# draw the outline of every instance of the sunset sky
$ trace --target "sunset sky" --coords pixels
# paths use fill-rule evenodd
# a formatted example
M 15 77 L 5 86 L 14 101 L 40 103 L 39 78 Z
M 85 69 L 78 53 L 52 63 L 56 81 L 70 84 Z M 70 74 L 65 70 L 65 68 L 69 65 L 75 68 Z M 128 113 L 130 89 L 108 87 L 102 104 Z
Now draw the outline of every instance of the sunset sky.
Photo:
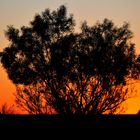
M 101 21 L 105 18 L 111 19 L 116 25 L 121 26 L 124 22 L 125 21 L 130 23 L 130 28 L 134 34 L 133 42 L 136 44 L 136 52 L 140 54 L 140 0 L 0 0 L 0 51 L 1 51 L 8 45 L 8 41 L 5 37 L 4 32 L 7 28 L 7 25 L 14 25 L 14 27 L 19 28 L 24 25 L 28 25 L 29 23 L 33 18 L 36 13 L 40 13 L 46 9 L 47 7 L 51 10 L 56 10 L 60 5 L 64 4 L 68 8 L 68 12 L 73 14 L 77 24 L 76 29 L 78 32 L 78 29 L 83 21 L 85 20 L 87 21 L 89 25 L 95 24 L 97 21 Z M 9 105 L 14 104 L 14 98 L 13 94 L 15 90 L 14 86 L 11 82 L 7 77 L 6 73 L 0 65 L 0 104 L 7 102 Z M 140 96 L 136 97 L 128 100 L 127 102 L 128 110 L 125 112 L 132 114 L 137 113 L 140 108 Z M 140 95 L 139 85 L 137 85 L 137 87 L 139 94 Z

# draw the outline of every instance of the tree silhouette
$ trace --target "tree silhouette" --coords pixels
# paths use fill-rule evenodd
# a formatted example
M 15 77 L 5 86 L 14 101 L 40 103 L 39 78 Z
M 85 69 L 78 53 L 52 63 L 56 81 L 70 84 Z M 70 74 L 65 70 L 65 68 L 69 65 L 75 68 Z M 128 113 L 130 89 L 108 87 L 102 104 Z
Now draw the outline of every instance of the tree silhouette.
M 30 114 L 53 114 L 57 113 L 55 111 L 49 103 L 51 99 L 50 99 L 48 95 L 47 97 L 48 93 L 47 95 L 45 91 L 45 86 L 43 84 L 39 83 L 36 85 L 29 85 L 25 87 L 26 86 L 16 86 L 16 90 L 17 90 L 15 94 L 16 100 L 15 100 L 18 106 L 19 107 L 25 111 L 26 111 Z
M 7 103 L 3 103 L 5 104 L 1 105 L 0 110 L 0 114 L 16 114 L 16 112 L 14 108 L 14 105 L 10 106 L 7 105 Z
M 138 78 L 139 68 L 139 59 L 135 52 L 135 45 L 131 43 L 132 33 L 129 28 L 129 23 L 124 23 L 123 27 L 118 27 L 110 20 L 106 19 L 101 23 L 97 23 L 91 27 L 85 22 L 82 24 L 80 33 L 75 33 L 74 28 L 75 22 L 72 15 L 67 15 L 67 11 L 66 7 L 62 5 L 55 11 L 50 12 L 49 8 L 40 14 L 37 14 L 32 22 L 31 22 L 29 27 L 22 26 L 20 31 L 12 26 L 9 26 L 6 34 L 11 43 L 9 47 L 5 48 L 1 54 L 1 61 L 3 66 L 8 74 L 9 78 L 17 85 L 17 102 L 30 113 L 38 114 L 43 113 L 47 113 L 47 107 L 51 108 L 55 113 L 62 114 L 92 114 L 115 113 L 123 102 L 128 98 L 130 79 L 134 78 Z M 44 105 L 42 105 L 42 98 L 46 108 L 43 112 Z M 19 86 L 23 86 L 20 90 Z

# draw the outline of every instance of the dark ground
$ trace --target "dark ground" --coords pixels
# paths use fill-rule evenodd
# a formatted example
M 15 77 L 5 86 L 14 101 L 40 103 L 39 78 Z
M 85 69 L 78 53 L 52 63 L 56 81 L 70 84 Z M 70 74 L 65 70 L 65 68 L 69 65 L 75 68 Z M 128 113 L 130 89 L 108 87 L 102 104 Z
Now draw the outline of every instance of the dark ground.
M 74 115 L 70 116 L 62 115 L 0 115 L 0 127 L 4 127 L 11 128 L 9 127 L 22 128 L 40 128 L 44 127 L 47 129 L 63 129 L 67 128 L 76 129 L 88 129 L 93 128 L 93 127 L 98 129 L 99 128 L 107 129 L 108 128 L 139 128 L 140 130 L 140 115 L 101 115 L 91 116 L 87 115 L 83 116 Z
M 123 134 L 123 138 L 129 137 L 135 140 L 140 133 L 140 115 L 108 115 L 84 116 L 72 115 L 74 116 L 56 115 L 4 115 L 0 115 L 0 137 L 2 133 L 5 137 L 12 137 L 12 139 L 16 137 L 20 139 L 22 138 L 27 139 L 29 135 L 31 139 L 38 137 L 39 137 L 39 140 L 43 139 L 47 139 L 51 137 L 54 137 L 50 139 L 52 139 L 56 138 L 56 140 L 59 140 L 63 135 L 63 138 L 67 140 L 68 139 L 74 140 L 76 135 L 77 139 L 78 140 L 83 138 L 87 139 L 86 140 L 91 138 L 95 139 L 105 137 L 102 139 L 104 139 L 108 138 L 113 140 L 117 138 L 121 139 Z M 136 138 L 133 137 L 135 136 Z M 139 140 L 139 135 L 138 138 Z

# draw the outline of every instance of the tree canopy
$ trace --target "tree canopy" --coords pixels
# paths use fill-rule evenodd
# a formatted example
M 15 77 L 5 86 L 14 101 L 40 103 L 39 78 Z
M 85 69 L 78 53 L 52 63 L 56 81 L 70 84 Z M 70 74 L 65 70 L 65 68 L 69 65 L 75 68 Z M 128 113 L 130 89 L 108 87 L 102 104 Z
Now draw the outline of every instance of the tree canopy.
M 115 26 L 112 20 L 104 19 L 102 23 L 99 22 L 92 26 L 88 26 L 86 22 L 82 24 L 80 33 L 76 33 L 74 30 L 75 25 L 75 21 L 72 14 L 68 15 L 66 6 L 62 5 L 56 10 L 51 12 L 48 8 L 42 13 L 36 15 L 30 23 L 30 26 L 24 26 L 19 29 L 17 29 L 12 26 L 8 26 L 6 33 L 7 37 L 11 43 L 1 53 L 1 62 L 13 83 L 18 86 L 23 85 L 23 91 L 18 90 L 17 96 L 18 102 L 21 106 L 27 109 L 29 113 L 44 113 L 41 110 L 36 112 L 37 108 L 32 108 L 34 105 L 39 106 L 38 102 L 44 99 L 45 107 L 49 106 L 51 108 L 58 114 L 91 114 L 114 113 L 127 98 L 128 90 L 128 81 L 133 78 L 137 79 L 139 74 L 139 57 L 135 51 L 135 44 L 130 42 L 133 34 L 129 28 L 129 24 L 125 23 L 120 27 Z M 35 100 L 33 95 L 37 96 L 38 100 Z M 26 105 L 29 101 L 31 104 Z M 39 98 L 43 96 L 43 99 Z

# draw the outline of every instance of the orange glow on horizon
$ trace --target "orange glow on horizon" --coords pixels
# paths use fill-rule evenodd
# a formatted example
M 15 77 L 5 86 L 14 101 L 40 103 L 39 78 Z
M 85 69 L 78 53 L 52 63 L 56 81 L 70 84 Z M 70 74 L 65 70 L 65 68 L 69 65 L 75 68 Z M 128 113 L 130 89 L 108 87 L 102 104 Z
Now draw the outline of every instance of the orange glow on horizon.
M 12 94 L 15 93 L 15 85 L 9 80 L 6 72 L 2 67 L 0 64 L 0 105 L 4 105 L 2 104 L 6 103 L 10 106 L 12 106 L 14 104 L 16 106 L 15 100 L 15 96 Z M 140 83 L 136 84 L 136 86 L 135 90 L 137 90 L 137 96 L 132 98 L 128 99 L 125 103 L 127 107 L 127 109 L 125 113 L 126 114 L 136 114 L 140 109 Z M 140 44 L 139 40 L 136 38 L 135 38 L 131 41 L 133 42 L 137 45 L 136 46 L 136 51 L 139 55 L 140 51 L 140 47 L 137 47 L 138 46 L 140 46 L 140 45 L 137 44 Z M 4 40 L 3 42 L 4 46 L 8 46 L 8 40 Z M 19 110 L 18 112 L 20 113 L 24 113 L 24 112 Z M 2 51 L 2 47 L 1 49 L 0 51 Z
M 0 70 L 0 74 L 2 75 L 0 78 L 0 105 L 4 105 L 2 104 L 6 103 L 10 106 L 14 105 L 16 110 L 18 110 L 18 113 L 22 114 L 23 113 L 24 115 L 24 112 L 16 108 L 15 99 L 15 97 L 13 93 L 15 93 L 15 87 L 13 83 L 9 80 L 6 73 L 2 68 L 1 66 Z M 140 83 L 137 83 L 135 87 L 134 92 L 137 91 L 136 96 L 133 97 L 129 99 L 125 102 L 125 104 L 127 108 L 126 112 L 123 114 L 136 114 L 140 109 L 140 91 L 139 86 L 140 88 Z
M 1 66 L 0 69 L 0 76 L 1 74 L 0 79 L 0 104 L 8 103 L 9 104 L 13 104 L 14 102 L 14 95 L 13 97 L 12 93 L 15 92 L 15 88 L 13 83 L 12 85 L 12 83 L 8 78 L 6 73 L 2 68 Z

